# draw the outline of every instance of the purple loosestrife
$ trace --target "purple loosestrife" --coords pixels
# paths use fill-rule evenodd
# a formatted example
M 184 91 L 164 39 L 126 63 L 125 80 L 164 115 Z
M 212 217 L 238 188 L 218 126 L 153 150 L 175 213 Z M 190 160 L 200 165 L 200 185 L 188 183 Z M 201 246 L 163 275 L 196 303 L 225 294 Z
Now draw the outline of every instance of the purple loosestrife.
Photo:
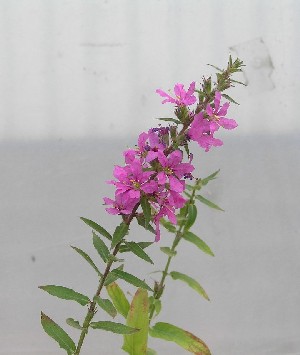
M 197 99 L 194 95 L 195 87 L 195 82 L 192 82 L 189 87 L 189 88 L 186 92 L 184 89 L 184 85 L 179 83 L 177 83 L 174 87 L 175 98 L 171 97 L 170 95 L 160 89 L 157 89 L 156 92 L 157 93 L 162 97 L 166 97 L 166 99 L 162 101 L 163 104 L 167 102 L 173 103 L 177 105 L 178 106 L 187 106 L 191 105 L 195 103 Z

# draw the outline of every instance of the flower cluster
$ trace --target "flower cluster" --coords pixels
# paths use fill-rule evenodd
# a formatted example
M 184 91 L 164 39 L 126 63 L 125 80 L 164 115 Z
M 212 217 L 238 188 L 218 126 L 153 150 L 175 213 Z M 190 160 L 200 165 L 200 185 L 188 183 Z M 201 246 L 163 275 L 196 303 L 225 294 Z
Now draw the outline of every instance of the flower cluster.
M 197 100 L 195 94 L 195 82 L 192 82 L 186 92 L 182 84 L 176 84 L 174 88 L 175 98 L 160 89 L 155 90 L 159 95 L 165 98 L 162 103 L 168 102 L 176 105 L 176 109 L 186 109 L 189 124 L 183 126 L 180 135 L 185 138 L 178 142 L 177 126 L 152 128 L 147 132 L 139 134 L 138 143 L 135 149 L 128 149 L 124 151 L 125 166 L 115 166 L 113 173 L 115 179 L 107 182 L 115 186 L 115 200 L 105 197 L 104 204 L 112 206 L 105 209 L 111 214 L 129 215 L 136 214 L 142 198 L 146 199 L 151 207 L 151 216 L 156 228 L 156 241 L 160 240 L 160 218 L 167 217 L 171 223 L 176 224 L 176 209 L 183 207 L 186 201 L 183 195 L 185 187 L 185 178 L 193 179 L 192 173 L 195 167 L 191 164 L 192 154 L 189 154 L 189 162 L 183 162 L 183 153 L 179 147 L 191 140 L 196 141 L 206 152 L 213 146 L 221 146 L 224 142 L 214 137 L 214 133 L 221 127 L 231 130 L 237 126 L 235 120 L 225 117 L 230 103 L 225 103 L 221 106 L 221 93 L 216 90 L 212 106 L 208 103 L 204 109 L 197 114 L 190 108 Z

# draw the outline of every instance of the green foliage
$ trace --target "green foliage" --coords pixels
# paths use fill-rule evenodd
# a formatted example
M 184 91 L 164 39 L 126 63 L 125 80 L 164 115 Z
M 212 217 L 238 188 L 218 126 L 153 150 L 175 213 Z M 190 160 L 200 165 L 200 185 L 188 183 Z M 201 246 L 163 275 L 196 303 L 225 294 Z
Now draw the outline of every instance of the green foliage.
M 201 195 L 197 195 L 194 197 L 204 204 L 211 208 L 216 209 L 221 211 L 225 211 L 224 210 L 214 203 L 207 199 Z
M 135 276 L 129 273 L 116 269 L 112 270 L 111 273 L 115 275 L 119 278 L 137 287 L 139 287 L 152 291 L 152 290 L 146 283 Z
M 209 255 L 214 256 L 214 254 L 211 250 L 209 246 L 200 238 L 193 233 L 189 231 L 188 231 L 184 233 L 182 237 L 186 240 L 198 247 L 198 248 L 204 252 Z
M 240 104 L 237 102 L 232 98 L 228 95 L 223 93 L 222 96 L 224 97 L 231 102 L 238 105 Z
M 117 275 L 112 273 L 113 272 L 110 272 L 107 277 L 104 283 L 104 286 L 107 286 L 112 283 L 118 279 L 118 276 Z M 114 270 L 123 270 L 124 265 L 120 265 L 119 267 Z
M 55 296 L 62 299 L 68 300 L 72 300 L 77 302 L 81 305 L 84 306 L 90 302 L 89 298 L 88 297 L 69 288 L 68 288 L 61 286 L 51 285 L 47 285 L 45 286 L 39 286 L 39 288 L 47 292 L 51 295 Z
M 151 218 L 151 207 L 149 202 L 146 196 L 142 196 L 141 201 L 141 206 L 144 214 L 145 224 L 145 228 L 149 225 Z
M 161 311 L 162 306 L 161 301 L 160 299 L 157 299 L 152 296 L 150 296 L 149 299 L 150 308 L 153 304 L 156 315 L 158 315 Z
M 141 214 L 136 216 L 136 219 L 139 225 L 141 226 L 152 233 L 155 234 L 155 230 L 151 224 L 146 225 L 146 223 L 144 215 Z
M 72 327 L 80 330 L 84 329 L 82 327 L 82 325 L 81 327 L 79 321 L 75 320 L 72 318 L 67 318 L 66 321 L 67 324 Z
M 177 253 L 177 252 L 168 247 L 160 247 L 160 250 L 164 253 L 170 257 L 174 257 Z
M 216 179 L 217 176 L 220 171 L 220 169 L 219 169 L 213 173 L 205 178 L 203 179 L 201 179 L 201 185 L 203 186 L 207 185 L 209 181 Z
M 117 314 L 117 310 L 116 309 L 110 300 L 101 298 L 96 296 L 95 298 L 94 296 L 94 301 L 106 312 L 112 317 L 114 318 Z
M 146 252 L 142 249 L 138 243 L 132 242 L 126 242 L 126 244 L 132 253 L 133 253 L 140 258 L 152 264 L 153 264 L 153 262 Z
M 154 243 L 152 242 L 137 242 L 139 243 L 135 243 L 137 244 L 143 249 L 144 249 L 152 245 Z M 121 253 L 128 252 L 132 250 L 125 244 L 123 245 L 121 245 L 119 251 Z
M 154 350 L 150 348 L 148 348 L 146 354 L 147 355 L 157 355 L 157 352 Z
M 96 235 L 97 234 L 93 232 L 93 244 L 98 253 L 102 259 L 105 263 L 108 261 L 110 254 L 109 250 L 105 243 L 101 240 L 101 238 Z
M 123 324 L 109 321 L 99 321 L 97 322 L 91 322 L 90 324 L 91 328 L 95 329 L 99 329 L 112 332 L 116 334 L 132 334 L 137 332 L 140 330 L 135 328 L 129 327 Z
M 104 228 L 95 222 L 91 220 L 87 219 L 83 217 L 80 217 L 80 219 L 97 232 L 104 236 L 105 237 L 110 240 L 112 240 L 112 238 L 111 234 L 107 232 Z
M 163 218 L 160 219 L 160 224 L 166 229 L 170 232 L 172 233 L 176 233 L 176 227 L 171 223 Z
M 189 276 L 186 275 L 175 271 L 173 271 L 169 273 L 171 277 L 175 280 L 179 280 L 184 282 L 185 283 L 206 299 L 209 300 L 209 298 L 205 291 L 199 283 L 195 280 Z
M 149 333 L 152 337 L 174 342 L 181 347 L 186 350 L 194 354 L 203 355 L 211 355 L 210 351 L 206 344 L 200 339 L 191 333 L 168 323 L 158 322 L 150 329 Z
M 124 293 L 117 283 L 114 282 L 112 283 L 106 287 L 107 291 L 108 294 L 112 301 L 114 306 L 118 312 L 119 313 L 126 319 L 130 308 L 130 305 Z
M 188 228 L 191 228 L 195 222 L 197 215 L 197 207 L 193 204 L 189 204 L 188 207 L 188 211 L 187 220 L 184 226 L 184 230 L 186 231 L 190 229 Z
M 81 249 L 74 246 L 71 246 L 73 249 L 87 261 L 97 273 L 99 277 L 102 277 L 102 275 L 98 268 L 97 267 L 88 254 L 87 254 L 82 250 Z
M 50 318 L 42 312 L 41 313 L 41 323 L 43 328 L 45 332 L 57 342 L 62 349 L 66 350 L 67 354 L 69 355 L 73 354 L 76 349 L 75 343 L 73 341 L 67 333 L 57 324 Z
M 148 295 L 146 290 L 140 287 L 136 292 L 133 298 L 127 318 L 127 326 L 134 328 L 140 329 L 139 332 L 132 335 L 125 335 L 122 349 L 131 355 L 146 355 L 148 338 L 149 318 L 148 314 L 149 308 Z
M 172 122 L 177 124 L 181 124 L 181 121 L 173 118 L 158 118 L 156 119 L 168 122 Z
M 111 247 L 114 248 L 125 236 L 128 233 L 129 227 L 126 223 L 122 222 L 119 226 L 117 226 L 113 235 L 113 237 Z

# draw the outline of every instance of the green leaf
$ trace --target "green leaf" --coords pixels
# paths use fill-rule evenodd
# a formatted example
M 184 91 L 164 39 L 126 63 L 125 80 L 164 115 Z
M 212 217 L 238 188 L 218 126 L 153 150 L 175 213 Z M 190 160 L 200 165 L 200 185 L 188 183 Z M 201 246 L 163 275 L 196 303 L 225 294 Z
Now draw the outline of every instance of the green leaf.
M 142 215 L 138 215 L 137 217 L 136 215 L 136 219 L 138 223 L 138 224 L 147 230 L 154 234 L 156 233 L 155 230 L 151 224 L 146 225 L 145 221 L 145 217 Z
M 187 220 L 185 224 L 184 229 L 186 231 L 190 228 L 192 227 L 195 222 L 197 215 L 197 209 L 195 205 L 193 204 L 189 204 L 188 207 L 188 211 Z
M 108 248 L 105 243 L 101 240 L 101 238 L 96 235 L 97 234 L 93 232 L 93 244 L 98 253 L 103 261 L 106 263 L 108 260 L 110 253 Z
M 233 98 L 232 99 L 229 95 L 222 93 L 223 98 L 224 97 L 231 102 L 236 104 L 239 105 L 238 101 L 237 103 Z
M 173 122 L 177 124 L 181 124 L 181 121 L 173 118 L 158 118 L 156 119 L 168 122 Z
M 121 315 L 125 318 L 126 318 L 130 308 L 130 305 L 124 293 L 117 283 L 114 282 L 112 283 L 106 287 L 107 291 L 108 294 L 112 301 L 114 306 Z
M 214 254 L 211 250 L 209 246 L 200 238 L 193 233 L 189 231 L 183 234 L 183 239 L 184 239 L 192 243 L 198 247 L 201 250 L 207 254 L 214 256 Z
M 104 286 L 107 286 L 112 283 L 118 279 L 118 276 L 115 274 L 113 274 L 110 272 L 107 277 L 104 283 Z M 124 265 L 120 265 L 116 270 L 123 270 Z
M 133 253 L 140 258 L 152 264 L 154 264 L 150 257 L 149 257 L 147 253 L 145 253 L 143 249 L 140 247 L 138 243 L 132 242 L 126 242 L 126 244 Z
M 127 234 L 129 227 L 126 223 L 122 222 L 119 226 L 117 226 L 113 235 L 112 243 L 111 248 L 114 248 L 124 237 Z
M 220 169 L 219 169 L 213 173 L 205 178 L 203 179 L 201 179 L 201 183 L 203 186 L 207 185 L 207 184 L 210 180 L 214 180 L 219 172 L 220 172 Z
M 176 227 L 171 223 L 163 218 L 161 218 L 160 221 L 161 225 L 168 230 L 168 231 L 172 233 L 176 233 Z
M 87 254 L 82 250 L 81 249 L 74 246 L 71 246 L 73 249 L 87 261 L 97 273 L 99 277 L 102 277 L 102 275 L 101 273 L 88 254 Z
M 207 65 L 212 67 L 220 72 L 223 72 L 223 70 L 216 66 L 211 64 L 207 64 Z
M 240 84 L 244 86 L 247 86 L 247 84 L 240 81 L 235 80 L 231 79 L 229 80 L 233 83 L 235 83 Z
M 48 285 L 44 286 L 39 286 L 39 288 L 47 292 L 51 295 L 55 296 L 62 299 L 75 301 L 84 306 L 90 302 L 90 301 L 88 297 L 73 290 L 72 289 L 61 286 L 51 285 Z
M 201 195 L 196 195 L 195 197 L 201 202 L 211 208 L 216 209 L 221 211 L 225 211 L 223 209 L 218 206 L 214 203 L 205 198 Z
M 158 322 L 150 329 L 149 333 L 152 337 L 174 342 L 181 347 L 191 353 L 201 355 L 211 355 L 210 351 L 206 344 L 200 339 L 191 333 L 168 323 Z
M 111 271 L 112 274 L 117 276 L 118 278 L 122 279 L 127 282 L 137 287 L 140 287 L 146 289 L 150 291 L 153 291 L 146 283 L 135 276 L 132 275 L 132 274 L 116 269 L 115 269 Z
M 154 350 L 150 348 L 147 348 L 147 352 L 146 355 L 157 355 L 157 352 Z
M 66 321 L 66 323 L 74 328 L 81 330 L 83 329 L 81 325 L 80 327 L 79 321 L 75 320 L 72 318 L 67 318 Z
M 57 342 L 62 349 L 66 350 L 69 355 L 73 354 L 76 349 L 75 343 L 73 341 L 65 331 L 57 324 L 50 318 L 42 312 L 41 313 L 41 323 L 43 328 L 45 332 Z
M 101 308 L 111 316 L 114 318 L 117 314 L 117 310 L 116 309 L 110 300 L 106 299 L 102 299 L 102 298 L 96 296 L 94 299 Z
M 110 240 L 112 240 L 112 238 L 111 234 L 107 232 L 104 228 L 95 222 L 91 220 L 87 219 L 83 217 L 80 217 L 80 219 L 97 232 L 104 236 L 105 237 Z
M 175 271 L 171 271 L 173 272 L 170 272 L 170 276 L 175 280 L 179 280 L 184 282 L 188 285 L 198 293 L 206 299 L 209 300 L 209 298 L 205 291 L 202 287 L 197 281 L 190 277 L 184 274 Z
M 157 299 L 152 296 L 150 296 L 149 299 L 150 306 L 154 305 L 154 309 L 156 314 L 156 317 L 161 311 L 162 306 L 161 301 L 160 299 Z
M 140 329 L 139 332 L 132 335 L 125 335 L 122 349 L 131 355 L 141 355 L 146 354 L 147 348 L 148 335 L 149 321 L 149 314 L 148 316 L 149 308 L 149 304 L 147 291 L 145 289 L 139 288 L 136 292 L 133 298 L 127 318 L 127 326 Z
M 137 244 L 143 249 L 144 249 L 148 247 L 154 243 L 152 242 L 137 242 L 139 243 L 135 243 Z M 122 253 L 126 252 L 131 251 L 129 247 L 125 244 L 126 245 L 121 245 L 119 251 L 121 253 Z
M 160 247 L 160 250 L 164 253 L 170 257 L 172 257 L 176 256 L 177 252 L 172 250 L 168 247 Z
M 146 228 L 149 224 L 151 219 L 151 207 L 149 202 L 146 196 L 142 196 L 141 201 L 141 206 L 144 214 L 145 222 L 145 226 Z
M 99 321 L 97 322 L 91 322 L 90 325 L 93 329 L 100 329 L 118 334 L 131 334 L 135 333 L 139 331 L 139 329 L 129 327 L 123 324 L 109 321 Z

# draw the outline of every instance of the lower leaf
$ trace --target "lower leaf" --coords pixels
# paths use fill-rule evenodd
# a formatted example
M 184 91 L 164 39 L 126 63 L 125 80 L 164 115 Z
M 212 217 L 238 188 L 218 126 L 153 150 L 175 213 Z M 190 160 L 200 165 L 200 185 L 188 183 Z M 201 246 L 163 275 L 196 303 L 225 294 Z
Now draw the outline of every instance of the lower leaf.
M 93 329 L 100 329 L 112 332 L 118 334 L 131 334 L 135 333 L 139 331 L 139 329 L 130 327 L 120 323 L 117 323 L 109 321 L 100 321 L 98 322 L 91 322 L 90 325 Z

